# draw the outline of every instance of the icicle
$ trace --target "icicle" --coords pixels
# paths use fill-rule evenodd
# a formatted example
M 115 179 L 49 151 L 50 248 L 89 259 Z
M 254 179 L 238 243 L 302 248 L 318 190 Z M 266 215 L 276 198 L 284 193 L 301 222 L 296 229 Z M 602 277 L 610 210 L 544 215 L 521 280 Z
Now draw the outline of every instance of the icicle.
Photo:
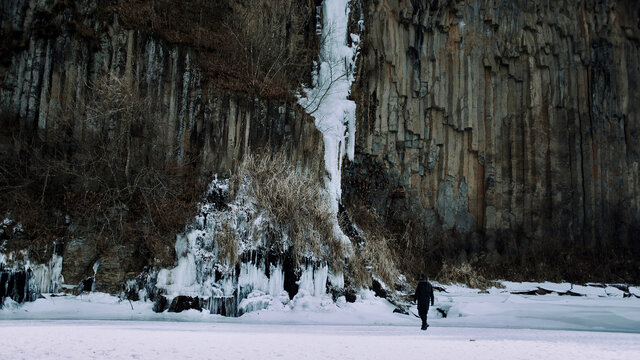
M 54 293 L 59 290 L 64 280 L 61 274 L 63 261 L 62 256 L 55 254 L 53 254 L 51 259 L 48 264 L 40 264 L 34 265 L 27 263 L 25 266 L 25 270 L 30 268 L 32 272 L 30 281 L 29 280 L 32 291 L 42 293 Z
M 328 280 L 334 288 L 344 288 L 344 275 L 341 271 L 336 273 L 330 272 L 328 275 Z
M 100 263 L 100 261 L 99 260 L 94 263 L 93 268 L 94 273 L 91 288 L 92 293 L 94 290 L 95 292 L 96 283 L 95 278 L 96 280 L 97 273 Z M 145 298 L 143 295 L 141 298 Z
M 300 278 L 298 282 L 300 292 L 303 290 L 311 296 L 316 296 L 320 297 L 326 294 L 326 288 L 328 276 L 328 266 L 324 265 L 319 267 L 315 267 L 312 265 L 305 265 L 302 269 Z

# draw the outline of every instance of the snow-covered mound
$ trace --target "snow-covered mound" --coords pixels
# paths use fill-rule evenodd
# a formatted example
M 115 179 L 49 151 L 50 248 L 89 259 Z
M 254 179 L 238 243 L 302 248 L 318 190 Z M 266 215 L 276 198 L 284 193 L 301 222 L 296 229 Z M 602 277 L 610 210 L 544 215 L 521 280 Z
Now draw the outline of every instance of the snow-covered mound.
M 328 265 L 319 261 L 310 261 L 297 267 L 292 263 L 286 263 L 291 256 L 292 246 L 286 233 L 274 228 L 272 222 L 248 192 L 250 179 L 241 180 L 235 198 L 231 201 L 229 191 L 229 180 L 216 180 L 211 183 L 200 207 L 200 212 L 195 221 L 185 233 L 178 235 L 175 247 L 178 260 L 174 268 L 159 270 L 154 282 L 158 294 L 173 298 L 180 295 L 200 298 L 207 302 L 210 312 L 232 316 L 269 307 L 280 307 L 312 297 L 319 301 L 327 296 L 327 286 L 330 275 Z M 139 287 L 139 298 L 144 299 L 150 296 L 149 285 Z M 239 262 L 227 259 L 224 253 L 230 249 L 238 254 Z M 342 281 L 332 276 L 333 283 L 340 285 Z M 222 309 L 223 302 L 227 305 Z
M 494 288 L 484 291 L 458 286 L 436 285 L 445 291 L 436 291 L 436 302 L 429 312 L 429 322 L 433 328 L 442 327 L 499 328 L 526 329 L 607 331 L 640 333 L 640 299 L 633 297 L 624 297 L 624 293 L 611 292 L 614 287 L 572 286 L 584 296 L 560 295 L 556 292 L 543 295 L 519 295 L 513 293 L 529 289 L 554 288 L 562 292 L 572 284 L 538 283 L 518 283 L 504 282 L 505 288 Z M 361 291 L 354 303 L 349 303 L 340 298 L 335 303 L 329 298 L 300 295 L 285 304 L 273 301 L 255 311 L 246 313 L 238 318 L 228 318 L 202 311 L 191 310 L 179 313 L 153 313 L 151 302 L 137 301 L 131 302 L 104 294 L 91 293 L 79 296 L 53 296 L 45 293 L 45 298 L 19 306 L 6 306 L 0 312 L 0 320 L 16 320 L 20 319 L 43 320 L 49 319 L 154 320 L 243 323 L 293 324 L 419 326 L 416 307 L 412 304 L 408 316 L 395 312 L 396 307 L 384 299 L 377 297 L 370 291 Z M 260 302 L 258 297 L 247 297 L 247 301 Z

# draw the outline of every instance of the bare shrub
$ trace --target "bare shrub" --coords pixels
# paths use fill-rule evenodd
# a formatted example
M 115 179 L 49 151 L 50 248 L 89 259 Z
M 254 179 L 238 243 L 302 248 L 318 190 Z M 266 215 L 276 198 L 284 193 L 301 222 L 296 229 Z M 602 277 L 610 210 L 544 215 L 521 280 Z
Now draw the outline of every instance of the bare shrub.
M 169 42 L 189 47 L 200 66 L 204 79 L 225 90 L 246 92 L 265 98 L 293 98 L 296 89 L 303 83 L 310 81 L 311 65 L 317 49 L 315 38 L 307 35 L 315 24 L 312 15 L 315 9 L 313 1 L 261 0 L 210 1 L 204 0 L 186 0 L 178 2 L 166 0 L 138 0 L 103 6 L 101 12 L 105 15 L 119 14 L 125 27 L 149 31 Z
M 34 248 L 68 236 L 92 236 L 98 240 L 99 249 L 105 250 L 124 241 L 139 244 L 141 256 L 163 264 L 173 263 L 171 247 L 172 235 L 181 230 L 195 211 L 204 186 L 195 176 L 191 167 L 167 161 L 161 154 L 167 154 L 155 134 L 153 119 L 146 103 L 128 82 L 114 74 L 108 74 L 91 85 L 92 95 L 85 101 L 74 104 L 74 108 L 59 114 L 45 135 L 37 135 L 35 131 L 22 131 L 14 135 L 15 149 L 3 158 L 3 168 L 0 182 L 0 212 L 11 212 L 15 218 L 24 223 Z M 75 121 L 85 120 L 82 134 L 74 134 Z M 71 219 L 74 227 L 68 227 L 67 217 Z M 81 114 L 87 118 L 77 118 Z
M 315 258 L 325 261 L 331 261 L 332 266 L 341 266 L 345 250 L 341 239 L 337 238 L 334 232 L 334 224 L 333 215 L 328 208 L 328 195 L 318 179 L 304 173 L 293 164 L 284 152 L 278 152 L 271 156 L 259 156 L 249 155 L 245 156 L 237 171 L 236 180 L 249 179 L 250 183 L 250 194 L 255 198 L 258 208 L 264 211 L 273 222 L 275 228 L 287 234 L 292 243 L 297 265 L 304 258 Z
M 373 209 L 367 207 L 360 203 L 350 205 L 347 210 L 348 214 L 362 231 L 364 235 L 362 239 L 355 246 L 355 255 L 353 258 L 353 265 L 349 268 L 353 272 L 354 282 L 358 283 L 362 283 L 362 274 L 359 273 L 357 267 L 369 268 L 372 274 L 378 278 L 387 285 L 393 287 L 393 280 L 397 274 L 397 269 L 394 260 L 394 255 L 391 249 L 390 244 L 393 238 L 389 232 L 383 225 L 380 218 Z M 371 281 L 365 281 L 364 285 Z
M 239 78 L 244 79 L 251 90 L 260 95 L 266 95 L 267 89 L 280 88 L 286 88 L 286 82 L 283 76 L 289 67 L 298 61 L 292 56 L 295 52 L 290 51 L 287 40 L 287 33 L 285 28 L 290 12 L 288 8 L 288 1 L 278 0 L 273 0 L 266 6 L 256 3 L 245 6 L 236 6 L 235 16 L 222 22 L 234 41 L 235 55 L 234 62 L 239 65 L 237 69 Z
M 480 274 L 468 263 L 464 263 L 457 265 L 452 265 L 451 263 L 445 262 L 442 267 L 437 277 L 438 281 L 445 284 L 457 283 L 464 284 L 471 288 L 480 289 L 486 289 L 494 286 L 497 287 L 502 287 L 502 285 L 495 281 L 490 281 Z

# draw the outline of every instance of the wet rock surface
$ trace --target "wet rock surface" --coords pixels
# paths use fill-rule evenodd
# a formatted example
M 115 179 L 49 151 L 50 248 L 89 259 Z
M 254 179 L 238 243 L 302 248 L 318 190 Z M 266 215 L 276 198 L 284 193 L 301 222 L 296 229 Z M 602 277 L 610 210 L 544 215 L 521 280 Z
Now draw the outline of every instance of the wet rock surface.
M 0 308 L 5 298 L 9 298 L 18 303 L 21 303 L 25 301 L 31 301 L 32 299 L 29 286 L 29 279 L 31 274 L 31 270 L 2 270 L 0 267 Z

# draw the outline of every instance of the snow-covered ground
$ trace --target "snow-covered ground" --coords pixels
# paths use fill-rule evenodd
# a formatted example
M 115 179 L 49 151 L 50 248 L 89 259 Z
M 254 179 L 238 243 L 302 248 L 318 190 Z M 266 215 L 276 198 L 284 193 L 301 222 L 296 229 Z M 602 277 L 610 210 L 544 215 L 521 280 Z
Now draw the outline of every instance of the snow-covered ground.
M 638 359 L 640 355 L 640 335 L 591 332 L 431 327 L 425 334 L 415 327 L 395 326 L 282 325 L 278 324 L 155 322 L 125 321 L 66 321 L 58 322 L 36 321 L 8 321 L 0 329 L 0 358 L 15 359 L 317 359 L 559 359 Z
M 152 303 L 120 301 L 117 297 L 96 293 L 79 296 L 51 297 L 19 306 L 6 303 L 0 314 L 0 359 L 41 358 L 218 358 L 351 359 L 370 358 L 377 359 L 402 358 L 415 359 L 429 357 L 440 359 L 458 358 L 493 359 L 564 359 L 569 356 L 587 359 L 640 359 L 640 299 L 633 296 L 624 299 L 623 292 L 614 287 L 584 287 L 565 284 L 504 283 L 505 289 L 491 289 L 486 294 L 459 286 L 445 286 L 447 292 L 436 292 L 436 305 L 430 309 L 429 320 L 431 326 L 427 332 L 419 331 L 419 320 L 415 316 L 393 313 L 394 307 L 385 300 L 375 297 L 369 292 L 363 292 L 356 303 L 310 302 L 289 307 L 252 312 L 237 318 L 227 318 L 193 310 L 180 313 L 152 313 Z M 545 295 L 517 295 L 512 293 L 540 288 L 556 292 Z M 580 297 L 557 295 L 568 290 L 585 295 Z M 631 287 L 629 293 L 638 294 L 639 289 Z M 444 319 L 438 308 L 448 312 Z

